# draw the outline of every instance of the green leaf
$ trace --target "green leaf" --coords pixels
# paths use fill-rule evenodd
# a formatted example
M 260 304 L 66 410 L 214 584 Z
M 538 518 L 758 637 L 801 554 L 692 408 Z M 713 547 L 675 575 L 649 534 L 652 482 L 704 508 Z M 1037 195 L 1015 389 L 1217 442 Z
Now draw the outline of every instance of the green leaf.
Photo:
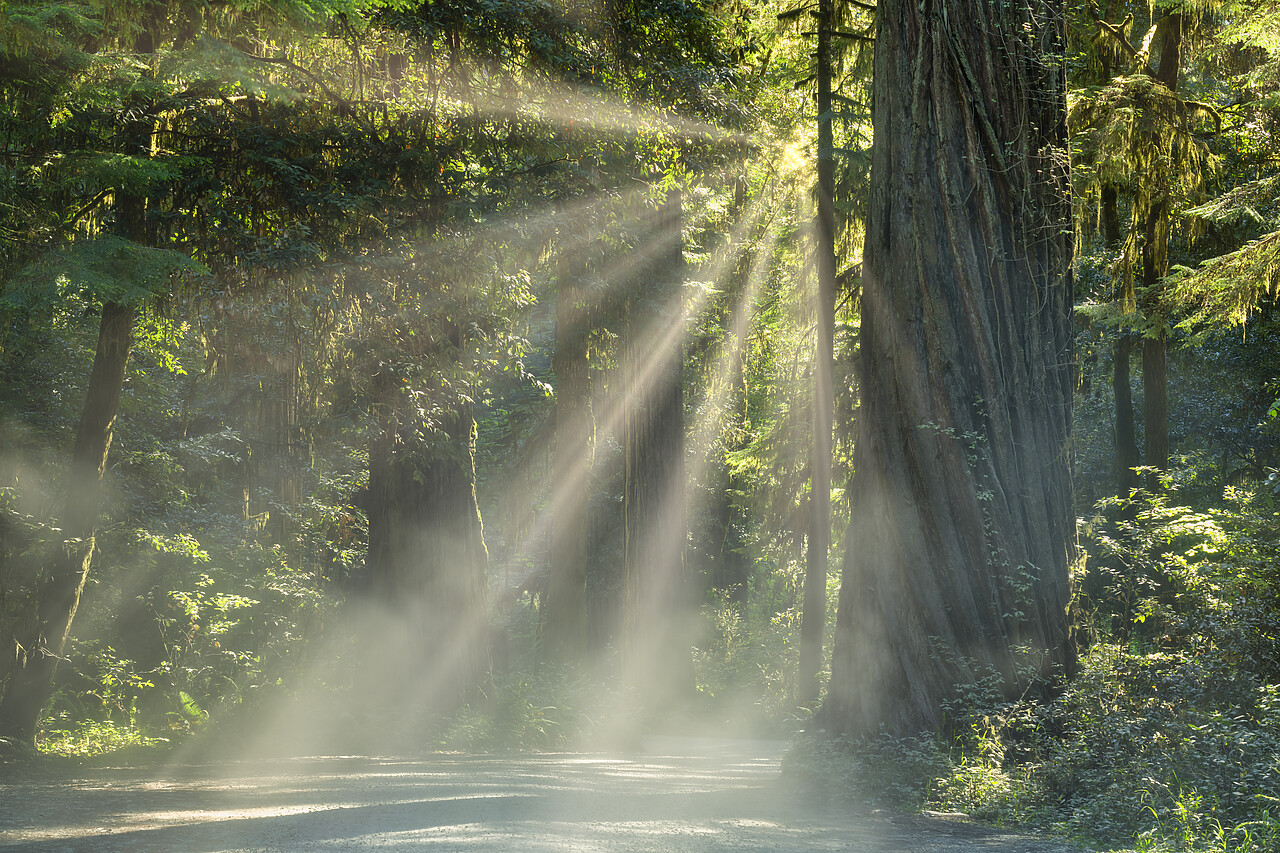
M 178 276 L 208 276 L 208 269 L 202 264 L 174 250 L 150 247 L 116 236 L 106 236 L 95 239 L 70 243 L 50 251 L 21 270 L 0 299 L 0 309 L 11 311 L 33 310 L 71 296 L 77 296 L 93 303 L 113 302 L 125 304 L 135 304 L 166 290 Z

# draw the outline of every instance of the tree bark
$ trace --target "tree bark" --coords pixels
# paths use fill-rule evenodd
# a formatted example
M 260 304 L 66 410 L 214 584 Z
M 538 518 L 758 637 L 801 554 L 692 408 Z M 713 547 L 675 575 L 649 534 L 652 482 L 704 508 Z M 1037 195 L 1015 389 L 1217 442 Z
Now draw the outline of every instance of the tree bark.
M 1130 357 L 1135 341 L 1129 333 L 1121 332 L 1115 343 L 1113 366 L 1113 387 L 1115 415 L 1115 433 L 1118 487 L 1118 496 L 1127 498 L 1139 484 L 1136 468 L 1140 463 L 1136 437 L 1130 381 Z
M 659 212 L 652 240 L 657 254 L 644 268 L 642 281 L 628 311 L 626 351 L 623 358 L 624 386 L 628 407 L 623 426 L 624 464 L 624 605 L 622 647 L 623 682 L 637 690 L 643 704 L 658 709 L 691 696 L 694 685 L 691 654 L 692 632 L 688 583 L 685 573 L 685 545 L 687 536 L 683 396 L 683 330 L 674 326 L 683 323 L 682 199 L 673 189 Z
M 67 503 L 62 519 L 63 542 L 60 549 L 46 563 L 36 580 L 34 591 L 37 611 L 33 634 L 19 653 L 18 665 L 0 701 L 0 736 L 32 746 L 42 711 L 52 695 L 53 678 L 71 628 L 91 565 L 101 501 L 102 484 L 125 377 L 136 311 L 132 306 L 109 302 L 103 305 L 96 351 L 66 483 Z
M 1113 185 L 1104 185 L 1101 190 L 1101 217 L 1104 245 L 1110 250 L 1115 250 L 1120 247 L 1122 236 L 1119 218 L 1118 189 Z
M 1115 429 L 1115 449 L 1117 473 L 1117 494 L 1125 498 L 1139 485 L 1135 467 L 1141 464 L 1137 444 L 1130 380 L 1130 356 L 1134 347 L 1134 339 L 1129 331 L 1121 330 L 1114 343 L 1112 380 Z M 1109 250 L 1119 249 L 1122 238 L 1118 207 L 1118 189 L 1108 184 L 1101 189 L 1101 215 L 1104 243 Z
M 1159 291 L 1161 281 L 1169 269 L 1168 244 L 1171 228 L 1171 211 L 1168 199 L 1152 201 L 1144 223 L 1142 258 L 1143 312 L 1149 329 L 1142 344 L 1143 367 L 1145 464 L 1153 469 L 1147 480 L 1147 487 L 1152 490 L 1159 489 L 1159 473 L 1169 468 L 1167 356 L 1167 335 Z M 1177 92 L 1183 29 L 1183 16 L 1179 12 L 1167 16 L 1161 23 L 1162 42 L 1160 55 L 1154 79 L 1173 92 Z
M 75 617 L 92 562 L 101 503 L 102 484 L 124 384 L 137 310 L 133 304 L 103 301 L 95 353 L 66 483 L 66 502 L 62 520 L 63 539 L 60 549 L 46 559 L 34 582 L 35 619 L 17 654 L 16 666 L 0 700 L 0 736 L 33 746 L 40 718 L 53 693 L 53 679 Z M 115 201 L 116 230 L 130 240 L 146 245 L 149 237 L 146 221 L 146 199 L 134 193 L 120 191 Z M 149 3 L 145 8 L 147 25 L 135 37 L 134 52 L 143 56 L 154 53 L 155 6 Z M 150 152 L 151 120 L 142 120 L 126 129 L 132 153 Z
M 816 343 L 813 376 L 813 433 L 810 462 L 811 487 L 809 523 L 806 540 L 806 559 L 797 686 L 797 704 L 811 707 L 819 698 L 823 639 L 825 631 L 827 569 L 830 546 L 833 403 L 833 351 L 836 275 L 834 189 L 834 148 L 831 105 L 832 74 L 831 35 L 833 0 L 820 0 L 818 13 L 817 78 L 818 137 L 816 242 L 815 249 L 816 295 Z
M 1072 337 L 1068 182 L 1066 173 L 1065 78 L 1059 59 L 1064 39 L 1062 5 L 968 0 L 947 3 L 882 0 L 877 8 L 872 183 L 863 271 L 860 385 L 863 392 L 830 689 L 823 713 L 828 732 L 853 735 L 938 729 L 963 688 L 994 676 L 1005 696 L 1019 695 L 1034 675 L 1045 677 L 1075 664 L 1067 633 L 1068 573 L 1075 542 L 1068 450 L 1071 423 Z
M 712 497 L 712 535 L 716 544 L 712 553 L 713 565 L 711 584 L 714 589 L 726 592 L 729 600 L 742 607 L 742 614 L 745 619 L 749 588 L 749 563 L 742 553 L 742 537 L 740 532 L 741 512 L 734 504 L 732 497 L 737 488 L 733 475 L 720 463 L 713 476 Z
M 369 527 L 367 563 L 373 619 L 366 642 L 360 683 L 367 703 L 424 713 L 449 713 L 472 699 L 489 669 L 488 619 L 485 604 L 487 553 L 475 489 L 475 420 L 467 406 L 460 404 L 439 424 L 441 440 L 427 446 L 397 415 L 386 418 L 378 436 L 371 442 L 367 512 Z
M 589 385 L 588 322 L 581 279 L 586 269 L 580 260 L 567 256 L 561 259 L 556 308 L 556 345 L 552 367 L 556 378 L 555 401 L 555 434 L 552 465 L 551 539 L 548 594 L 544 634 L 551 658 L 562 661 L 575 661 L 586 650 L 587 604 L 587 570 L 589 539 L 588 503 L 595 437 Z

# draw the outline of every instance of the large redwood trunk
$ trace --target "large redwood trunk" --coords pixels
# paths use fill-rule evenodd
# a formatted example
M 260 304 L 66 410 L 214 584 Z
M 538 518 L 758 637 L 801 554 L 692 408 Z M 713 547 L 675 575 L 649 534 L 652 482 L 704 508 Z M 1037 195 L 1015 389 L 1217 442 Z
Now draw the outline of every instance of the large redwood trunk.
M 107 303 L 103 306 L 95 355 L 66 483 L 66 507 L 61 521 L 63 540 L 59 549 L 49 557 L 32 588 L 37 611 L 29 635 L 17 638 L 16 664 L 0 703 L 0 737 L 32 745 L 41 714 L 52 693 L 53 677 L 74 619 L 91 565 L 101 501 L 101 489 L 131 347 L 135 309 L 127 304 Z
M 1028 686 L 1022 660 L 1045 677 L 1074 663 L 1067 632 L 1068 570 L 1074 549 L 1074 518 L 1068 459 L 1072 392 L 1070 235 L 1065 143 L 1065 82 L 1060 60 L 1064 21 L 1060 4 L 1039 2 L 881 0 L 877 8 L 872 184 L 864 263 L 860 382 L 862 395 L 831 687 L 824 711 L 828 732 L 851 735 L 938 729 L 962 688 L 994 675 L 1004 695 L 1017 695 Z

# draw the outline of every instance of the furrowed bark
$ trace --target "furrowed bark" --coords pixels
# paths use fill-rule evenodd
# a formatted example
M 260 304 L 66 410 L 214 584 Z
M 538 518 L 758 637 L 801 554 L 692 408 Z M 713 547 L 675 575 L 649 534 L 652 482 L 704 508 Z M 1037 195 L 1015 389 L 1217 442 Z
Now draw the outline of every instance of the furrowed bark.
M 1065 141 L 1065 78 L 1060 59 L 1064 22 L 1060 3 L 884 0 L 877 7 L 872 183 L 863 272 L 859 422 L 831 686 L 822 715 L 829 733 L 854 735 L 939 729 L 962 687 L 993 676 L 1005 696 L 1019 695 L 1034 676 L 1048 677 L 1075 663 L 1067 632 L 1068 575 L 1075 539 L 1068 452 L 1072 391 L 1071 245 Z

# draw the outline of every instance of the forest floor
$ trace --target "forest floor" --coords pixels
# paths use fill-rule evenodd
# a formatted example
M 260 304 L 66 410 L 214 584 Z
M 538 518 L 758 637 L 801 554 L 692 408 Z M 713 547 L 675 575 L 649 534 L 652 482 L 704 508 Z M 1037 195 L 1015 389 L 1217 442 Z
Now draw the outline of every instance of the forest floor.
M 1000 831 L 952 817 L 864 812 L 822 792 L 802 790 L 779 770 L 785 743 L 655 737 L 637 753 L 497 756 L 432 755 L 418 758 L 324 757 L 138 766 L 0 765 L 0 851 L 186 851 L 343 851 L 347 850 L 504 851 L 677 851 L 683 853 L 722 851 L 897 851 L 913 853 L 1069 853 L 1068 845 Z

